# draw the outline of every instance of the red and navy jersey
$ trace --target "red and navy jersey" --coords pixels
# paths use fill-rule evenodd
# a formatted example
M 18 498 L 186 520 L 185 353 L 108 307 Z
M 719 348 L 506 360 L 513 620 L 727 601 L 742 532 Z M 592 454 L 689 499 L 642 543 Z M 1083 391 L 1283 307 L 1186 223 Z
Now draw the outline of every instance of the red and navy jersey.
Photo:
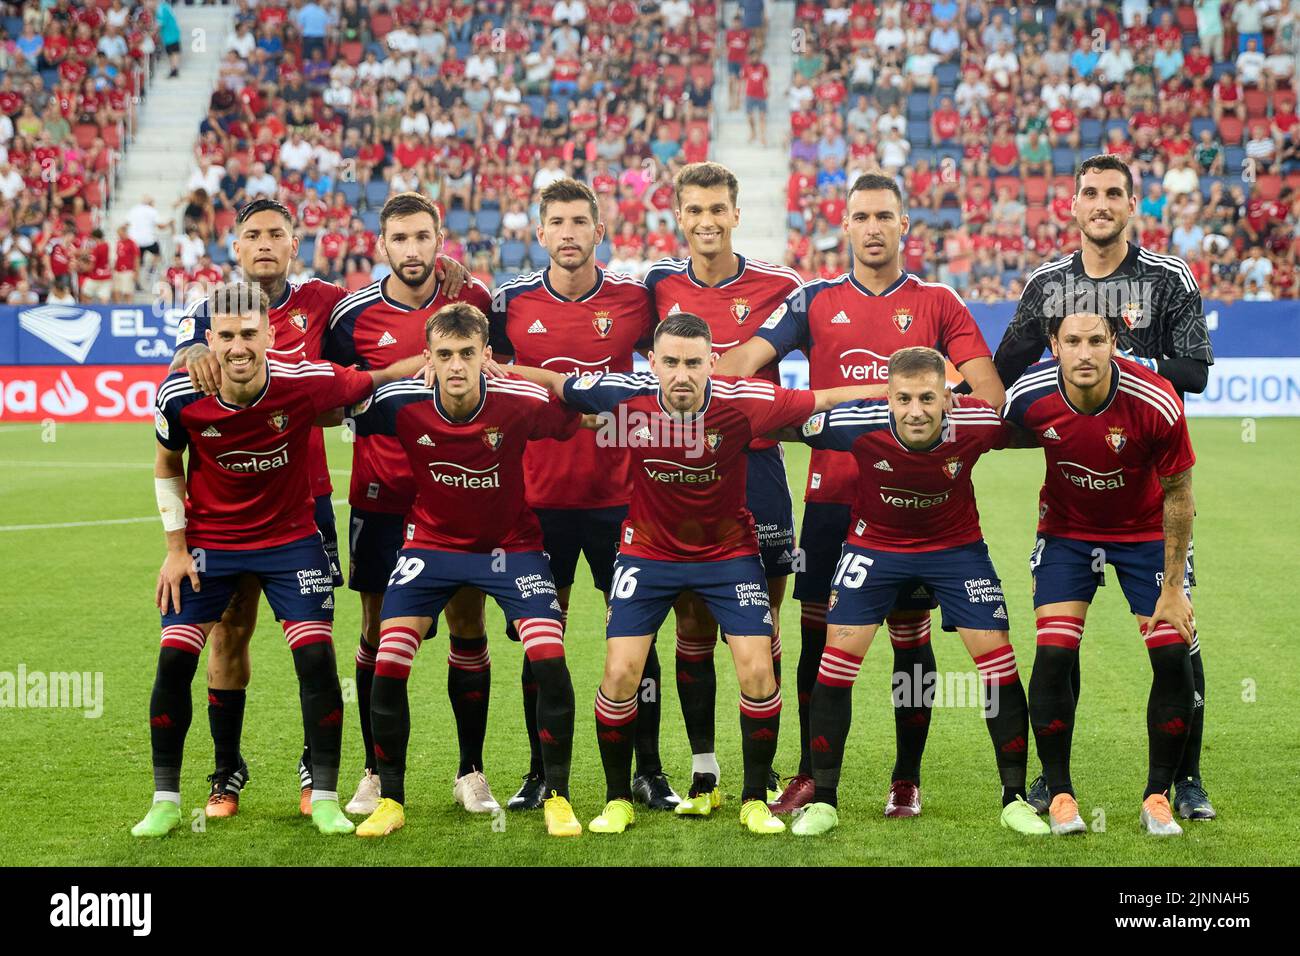
M 333 308 L 347 295 L 346 290 L 334 284 L 313 278 L 301 283 L 287 283 L 281 296 L 270 305 L 269 320 L 275 336 L 274 348 L 267 350 L 267 356 L 283 362 L 316 361 L 322 360 L 324 337 Z M 206 342 L 206 332 L 211 328 L 206 298 L 201 298 L 191 306 L 180 321 L 176 341 L 176 349 Z M 322 429 L 315 428 L 311 437 L 310 466 L 312 476 L 313 494 L 317 496 L 330 494 L 332 489 Z
M 754 437 L 806 419 L 816 403 L 811 391 L 785 389 L 762 380 L 715 377 L 708 382 L 703 409 L 687 418 L 669 411 L 662 405 L 659 382 L 651 372 L 628 374 L 601 374 L 567 379 L 564 389 L 565 400 L 588 413 L 616 413 L 604 427 L 615 427 L 630 452 L 633 488 L 628 517 L 622 528 L 620 554 L 657 560 L 718 561 L 759 553 L 753 517 L 746 506 L 747 448 Z
M 1159 480 L 1187 470 L 1195 463 L 1183 407 L 1169 382 L 1160 375 L 1124 358 L 1113 359 L 1111 389 L 1106 401 L 1092 413 L 1081 412 L 1067 399 L 1057 360 L 1043 362 L 1031 367 L 1008 391 L 1004 418 L 1034 433 L 1043 448 L 1046 460 L 1045 481 L 1040 493 L 1039 533 L 1075 539 L 1131 542 L 1163 539 L 1163 489 Z
M 270 358 L 266 362 L 267 380 L 260 394 L 245 407 L 230 406 L 217 395 L 205 395 L 194 388 L 184 370 L 167 376 L 156 394 L 156 439 L 164 446 L 177 452 L 189 447 L 186 539 L 189 546 L 237 550 L 270 548 L 296 541 L 316 532 L 310 462 L 313 424 L 320 412 L 355 403 L 370 393 L 374 385 L 369 374 L 323 362 L 283 363 Z
M 500 286 L 495 294 L 491 319 L 493 353 L 499 358 L 511 357 L 520 365 L 573 374 L 632 371 L 634 351 L 650 346 L 656 318 L 647 288 L 635 278 L 598 269 L 596 283 L 590 291 L 572 301 L 557 294 L 549 282 L 546 270 L 524 275 Z M 627 505 L 630 493 L 628 453 L 620 447 L 598 447 L 595 433 L 587 430 L 563 445 L 543 441 L 528 449 L 524 457 L 528 503 L 534 508 L 601 508 Z
M 755 334 L 772 344 L 779 358 L 798 348 L 809 358 L 811 388 L 821 389 L 851 385 L 886 384 L 889 357 L 898 349 L 914 345 L 938 349 L 955 366 L 991 354 L 974 319 L 961 297 L 947 285 L 924 282 L 907 272 L 879 295 L 869 292 L 850 272 L 833 280 L 815 280 L 801 286 L 763 322 Z M 824 450 L 813 451 L 805 500 L 849 504 L 855 500 L 857 469 L 851 456 Z
M 972 480 L 974 466 L 986 451 L 1007 447 L 1011 431 L 991 405 L 968 396 L 944 417 L 939 435 L 930 447 L 914 450 L 901 441 L 887 399 L 845 403 L 809 419 L 802 428 L 803 441 L 815 449 L 850 452 L 857 466 L 857 495 L 852 507 L 848 542 L 859 547 L 890 551 L 931 551 L 963 546 L 982 539 Z
M 427 318 L 452 301 L 468 302 L 488 314 L 491 307 L 491 294 L 479 280 L 471 278 L 454 300 L 447 297 L 439 283 L 428 300 L 416 309 L 402 305 L 385 294 L 391 275 L 375 282 L 342 299 L 333 311 L 326 337 L 326 356 L 333 361 L 366 369 L 381 369 L 423 351 L 426 346 L 424 329 Z M 415 499 L 416 485 L 400 445 L 394 437 L 378 434 L 359 439 L 354 449 L 349 501 L 353 507 L 375 512 L 405 514 Z
M 582 420 L 577 412 L 550 398 L 547 389 L 511 375 L 493 380 L 480 379 L 480 402 L 471 415 L 461 420 L 451 418 L 443 408 L 438 389 L 425 388 L 421 379 L 404 380 L 381 387 L 371 400 L 354 411 L 358 437 L 387 436 L 397 443 L 413 474 L 418 494 L 407 517 L 406 542 L 409 547 L 478 553 L 542 550 L 540 523 L 525 500 L 523 460 L 527 443 L 536 440 L 565 440 L 574 434 Z
M 676 312 L 690 312 L 703 318 L 710 327 L 714 351 L 721 355 L 751 338 L 763 320 L 778 308 L 803 281 L 792 269 L 738 256 L 739 266 L 736 274 L 715 286 L 704 285 L 694 275 L 690 259 L 661 259 L 648 270 L 645 281 L 653 296 L 658 316 L 661 320 Z M 773 362 L 753 375 L 780 385 L 779 362 Z M 766 448 L 776 444 L 766 439 L 756 439 L 754 448 Z

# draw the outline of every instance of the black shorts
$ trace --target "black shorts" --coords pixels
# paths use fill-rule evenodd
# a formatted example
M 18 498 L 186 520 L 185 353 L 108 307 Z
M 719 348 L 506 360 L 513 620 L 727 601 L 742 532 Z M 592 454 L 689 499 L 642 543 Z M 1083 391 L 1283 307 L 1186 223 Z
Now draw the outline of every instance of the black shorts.
M 405 517 L 399 514 L 374 512 L 351 508 L 349 547 L 350 562 L 348 585 L 350 589 L 364 593 L 383 593 L 386 589 L 400 550 L 404 543 Z
M 160 245 L 156 242 L 146 246 L 139 247 L 139 251 L 141 254 L 146 253 L 150 253 L 157 256 L 161 255 Z
M 181 42 L 175 42 L 173 43 L 165 44 L 164 49 L 167 54 L 179 54 L 181 51 Z
M 851 509 L 848 505 L 807 501 L 798 544 L 804 569 L 796 573 L 794 600 L 825 604 L 829 601 L 833 578 L 848 536 Z M 901 595 L 891 610 L 928 610 L 938 607 L 937 600 L 926 586 L 920 585 L 906 595 Z
M 574 582 L 579 554 L 585 555 L 596 589 L 609 594 L 621 528 L 628 515 L 627 505 L 594 509 L 534 509 L 541 526 L 544 550 L 548 553 L 555 584 L 560 589 L 570 587 Z

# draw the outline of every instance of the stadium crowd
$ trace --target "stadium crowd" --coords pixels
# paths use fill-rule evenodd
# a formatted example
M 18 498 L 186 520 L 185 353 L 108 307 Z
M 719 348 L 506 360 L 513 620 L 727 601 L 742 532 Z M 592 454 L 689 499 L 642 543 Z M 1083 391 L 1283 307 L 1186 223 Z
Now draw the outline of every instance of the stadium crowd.
M 115 239 L 104 236 L 101 220 L 138 100 L 146 91 L 150 60 L 179 38 L 170 6 L 153 1 L 97 0 L 87 3 L 53 0 L 41 3 L 0 3 L 0 253 L 0 302 L 19 304 L 54 301 L 129 299 L 134 294 L 139 251 L 121 234 Z

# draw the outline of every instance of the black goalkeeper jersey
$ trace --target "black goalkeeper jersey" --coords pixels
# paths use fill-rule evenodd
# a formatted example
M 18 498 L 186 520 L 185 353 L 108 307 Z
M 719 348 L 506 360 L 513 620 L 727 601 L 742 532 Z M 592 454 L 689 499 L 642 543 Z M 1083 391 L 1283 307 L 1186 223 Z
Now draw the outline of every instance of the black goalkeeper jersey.
M 1005 387 L 1017 381 L 1028 367 L 1039 360 L 1048 346 L 1048 318 L 1057 314 L 1067 315 L 1083 311 L 1119 318 L 1118 348 L 1135 356 L 1160 360 L 1189 359 L 1209 365 L 1214 360 L 1199 287 L 1187 265 L 1176 257 L 1157 254 L 1129 242 L 1127 256 L 1111 275 L 1098 279 L 1085 275 L 1081 251 L 1041 266 L 1029 275 L 1012 321 L 1005 332 L 993 361 Z

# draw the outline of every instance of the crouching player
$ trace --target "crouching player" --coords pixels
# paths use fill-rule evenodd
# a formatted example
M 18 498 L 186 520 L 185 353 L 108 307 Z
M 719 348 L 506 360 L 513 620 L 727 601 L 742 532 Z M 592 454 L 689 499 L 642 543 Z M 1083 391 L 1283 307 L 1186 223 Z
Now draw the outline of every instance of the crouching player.
M 791 828 L 797 836 L 819 836 L 838 826 L 837 791 L 852 712 L 851 690 L 876 632 L 899 597 L 925 584 L 939 600 L 945 625 L 956 629 L 977 667 L 984 693 L 984 712 L 1001 783 L 1002 825 L 1026 834 L 1048 834 L 1049 828 L 1024 800 L 1027 760 L 1028 709 L 1009 636 L 1008 616 L 1001 585 L 982 537 L 971 478 L 975 464 L 986 451 L 1010 445 L 1013 432 L 987 402 L 967 397 L 961 407 L 946 409 L 944 358 L 936 349 L 910 346 L 893 353 L 888 364 L 888 398 L 842 405 L 780 435 L 785 440 L 801 439 L 812 447 L 852 453 L 858 466 L 858 486 L 848 534 L 833 579 L 828 608 L 828 635 L 810 705 L 810 732 L 815 797 Z
M 1078 313 L 1048 321 L 1053 359 L 1034 366 L 1009 390 L 1005 419 L 1039 435 L 1046 459 L 1046 477 L 1040 495 L 1038 535 L 1031 559 L 1037 627 L 1037 651 L 1030 686 L 1030 714 L 1050 796 L 1049 814 L 1053 833 L 1084 833 L 1070 776 L 1070 758 L 1076 699 L 1072 684 L 1087 612 L 1109 562 L 1114 568 L 1148 650 L 1153 676 L 1147 711 L 1149 770 L 1140 816 L 1141 829 L 1152 835 L 1180 835 L 1167 796 L 1186 747 L 1195 701 L 1189 646 L 1195 643 L 1195 626 L 1185 568 L 1194 510 L 1190 471 L 1195 461 L 1182 404 L 1165 378 L 1134 362 L 1116 356 L 1117 318 Z
M 316 521 L 310 476 L 312 425 L 326 412 L 368 396 L 376 386 L 417 370 L 418 356 L 378 373 L 361 372 L 322 362 L 283 363 L 265 358 L 275 340 L 266 293 L 256 284 L 230 284 L 216 288 L 208 298 L 208 347 L 221 365 L 221 383 L 215 394 L 203 395 L 183 370 L 168 375 L 157 394 L 155 485 L 167 541 L 167 554 L 157 582 L 156 602 L 162 614 L 162 643 L 150 705 L 150 725 L 155 793 L 152 809 L 132 831 L 134 836 L 162 836 L 180 824 L 180 779 L 184 742 L 191 720 L 191 684 L 208 635 L 220 621 L 244 572 L 257 577 L 291 647 L 313 760 L 312 820 L 323 834 L 350 833 L 353 828 L 338 806 L 337 791 L 343 705 L 332 643 L 333 591 L 331 568 Z M 183 462 L 186 446 L 190 449 L 188 483 Z
M 384 387 L 355 416 L 357 435 L 395 435 L 406 455 L 418 492 L 406 525 L 405 540 L 384 595 L 370 713 L 382 796 L 375 811 L 356 829 L 359 837 L 383 837 L 404 825 L 404 782 L 410 725 L 407 684 L 416 652 L 437 616 L 463 585 L 494 597 L 518 632 L 538 684 L 537 723 L 548 796 L 543 805 L 548 833 L 576 837 L 582 829 L 567 799 L 574 717 L 574 695 L 564 653 L 561 609 L 536 516 L 524 501 L 523 453 L 529 440 L 570 438 L 581 424 L 581 415 L 550 399 L 545 388 L 511 375 L 485 380 L 481 368 L 490 355 L 487 318 L 478 308 L 462 302 L 444 306 L 427 320 L 425 358 L 433 384 L 411 379 Z
M 522 376 L 541 383 L 583 412 L 611 414 L 602 420 L 603 438 L 630 447 L 633 477 L 629 516 L 622 528 L 607 617 L 606 665 L 595 703 L 596 733 L 607 785 L 607 806 L 588 826 L 593 832 L 620 833 L 634 823 L 631 777 L 640 678 L 655 633 L 682 592 L 694 591 L 718 622 L 731 650 L 739 681 L 743 764 L 741 824 L 757 834 L 780 833 L 786 827 L 766 806 L 768 780 L 777 745 L 781 699 L 773 668 L 771 646 L 773 623 L 753 517 L 746 507 L 747 450 L 752 439 L 804 419 L 815 411 L 865 395 L 865 387 L 793 392 L 762 380 L 711 377 L 716 361 L 707 322 L 685 312 L 671 315 L 657 326 L 650 358 L 652 373 L 589 375 L 569 378 L 547 370 L 513 367 Z M 723 797 L 712 774 L 695 774 L 689 796 L 720 807 Z

